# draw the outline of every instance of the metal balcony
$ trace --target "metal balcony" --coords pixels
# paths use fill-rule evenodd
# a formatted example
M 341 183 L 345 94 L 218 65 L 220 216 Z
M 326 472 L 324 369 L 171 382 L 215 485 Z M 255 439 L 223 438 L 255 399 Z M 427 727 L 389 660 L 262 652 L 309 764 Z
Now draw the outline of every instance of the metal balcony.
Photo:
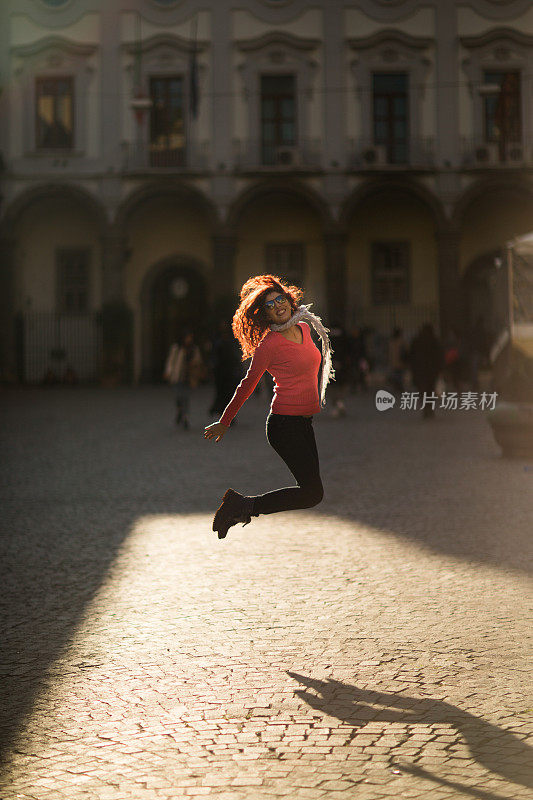
M 258 140 L 248 140 L 234 139 L 234 162 L 236 171 L 249 172 L 306 172 L 320 170 L 322 165 L 320 139 L 299 139 L 297 143 L 291 144 L 271 144 Z
M 463 137 L 461 145 L 462 164 L 464 168 L 481 170 L 523 168 L 533 166 L 533 137 L 524 137 L 518 141 L 487 142 L 480 138 L 471 138 Z
M 150 143 L 137 143 L 123 142 L 122 147 L 122 172 L 127 173 L 161 173 L 206 172 L 209 167 L 209 153 L 208 142 L 202 142 L 198 144 L 191 143 L 185 147 L 179 148 L 173 148 L 156 146 Z
M 366 138 L 350 139 L 348 145 L 350 155 L 349 160 L 349 168 L 354 171 L 407 170 L 432 170 L 435 166 L 435 149 L 433 136 L 423 138 L 412 138 L 405 142 L 397 141 L 391 141 L 387 143 L 376 143 L 371 139 Z

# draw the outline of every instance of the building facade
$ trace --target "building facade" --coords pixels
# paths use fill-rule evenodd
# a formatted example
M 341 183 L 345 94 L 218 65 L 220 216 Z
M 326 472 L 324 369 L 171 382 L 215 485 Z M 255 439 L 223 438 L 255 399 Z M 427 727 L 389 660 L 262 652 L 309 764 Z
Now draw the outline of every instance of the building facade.
M 239 288 L 249 275 L 271 271 L 305 286 L 307 300 L 333 324 L 369 326 L 387 335 L 395 324 L 410 334 L 428 320 L 445 336 L 484 314 L 488 327 L 498 278 L 495 258 L 509 239 L 533 231 L 533 8 L 528 0 L 71 0 L 4 0 L 0 7 L 0 130 L 1 172 L 0 245 L 2 324 L 1 373 L 28 381 L 39 380 L 46 368 L 72 366 L 82 379 L 108 373 L 139 380 L 159 378 L 168 343 L 186 326 L 204 332 L 218 315 L 230 314 Z

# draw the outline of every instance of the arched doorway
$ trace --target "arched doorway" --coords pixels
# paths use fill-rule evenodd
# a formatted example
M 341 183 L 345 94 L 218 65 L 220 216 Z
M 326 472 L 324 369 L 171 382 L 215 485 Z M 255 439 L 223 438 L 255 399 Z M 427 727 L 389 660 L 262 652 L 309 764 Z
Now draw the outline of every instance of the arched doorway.
M 166 358 L 171 344 L 179 339 L 185 331 L 190 330 L 200 339 L 204 335 L 207 317 L 207 293 L 205 280 L 197 264 L 193 261 L 174 257 L 166 260 L 150 270 L 143 292 L 142 302 L 143 310 L 143 367 L 142 372 L 144 380 L 161 382 Z

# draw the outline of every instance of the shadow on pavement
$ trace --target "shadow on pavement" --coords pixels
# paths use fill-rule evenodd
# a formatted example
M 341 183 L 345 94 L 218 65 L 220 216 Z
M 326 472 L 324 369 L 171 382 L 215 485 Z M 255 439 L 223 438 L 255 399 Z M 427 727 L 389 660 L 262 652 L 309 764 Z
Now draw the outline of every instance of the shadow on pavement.
M 443 724 L 452 726 L 460 733 L 477 763 L 508 781 L 527 787 L 533 787 L 533 749 L 511 733 L 448 703 L 435 699 L 423 699 L 401 694 L 367 690 L 332 679 L 324 680 L 310 678 L 288 670 L 288 675 L 306 688 L 294 691 L 296 695 L 315 709 L 353 725 L 355 732 L 369 721 L 368 710 L 372 709 L 371 721 L 420 725 Z M 487 800 L 504 800 L 499 795 L 440 778 L 415 764 L 396 764 L 391 753 L 390 765 L 412 774 Z

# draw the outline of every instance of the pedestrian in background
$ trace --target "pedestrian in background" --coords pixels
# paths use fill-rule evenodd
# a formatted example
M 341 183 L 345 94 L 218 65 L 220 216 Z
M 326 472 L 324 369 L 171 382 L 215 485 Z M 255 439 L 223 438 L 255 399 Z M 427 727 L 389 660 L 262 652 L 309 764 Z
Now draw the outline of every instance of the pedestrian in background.
M 444 373 L 446 384 L 452 387 L 455 392 L 460 392 L 463 387 L 467 372 L 467 360 L 465 356 L 465 347 L 461 336 L 456 329 L 452 329 L 447 339 L 444 354 Z
M 242 376 L 242 370 L 239 346 L 227 321 L 222 321 L 219 326 L 218 334 L 214 340 L 211 352 L 215 393 L 213 401 L 209 410 L 209 414 L 216 414 L 218 418 L 222 413 L 231 399 L 236 385 Z
M 332 404 L 331 416 L 335 418 L 346 416 L 345 398 L 348 390 L 348 386 L 350 371 L 350 362 L 351 356 L 349 339 L 342 325 L 338 324 L 334 324 L 330 331 L 330 336 L 332 352 L 332 360 L 335 377 L 335 381 L 330 388 L 330 396 Z
M 352 330 L 349 337 L 350 359 L 350 382 L 352 391 L 357 392 L 360 388 L 363 393 L 368 390 L 368 376 L 370 369 L 365 338 L 365 332 L 356 326 Z
M 194 340 L 194 335 L 190 332 L 186 332 L 181 341 L 171 345 L 164 369 L 164 377 L 175 389 L 176 414 L 175 421 L 177 425 L 182 425 L 185 430 L 190 429 L 190 408 L 191 390 L 197 387 L 202 377 L 205 367 L 200 349 Z
M 331 351 L 327 331 L 318 316 L 310 312 L 310 306 L 298 305 L 303 293 L 300 288 L 288 285 L 275 275 L 261 275 L 249 279 L 241 289 L 239 306 L 233 318 L 233 330 L 241 345 L 244 357 L 253 357 L 246 375 L 238 386 L 232 399 L 219 420 L 205 428 L 204 437 L 219 442 L 226 433 L 233 419 L 243 404 L 251 395 L 264 372 L 268 371 L 275 378 L 275 390 L 266 427 L 268 442 L 283 460 L 296 479 L 298 485 L 279 489 L 255 496 L 245 496 L 231 489 L 227 490 L 213 520 L 213 528 L 221 539 L 225 537 L 229 528 L 239 522 L 248 524 L 253 516 L 312 507 L 321 502 L 323 494 L 318 455 L 313 427 L 313 415 L 319 413 L 325 401 L 326 386 L 332 376 Z M 318 381 L 321 355 L 311 336 L 310 325 L 321 337 L 323 362 L 319 394 Z
M 404 392 L 404 376 L 407 365 L 407 346 L 401 327 L 394 327 L 389 341 L 388 352 L 389 367 L 388 382 L 396 393 L 400 394 Z
M 433 327 L 430 323 L 426 323 L 421 328 L 411 343 L 409 354 L 409 362 L 412 374 L 412 381 L 420 395 L 420 400 L 423 401 L 424 393 L 428 396 L 434 394 L 438 377 L 444 366 L 444 354 L 442 346 L 435 334 Z M 428 419 L 434 417 L 434 410 L 431 404 L 426 403 L 422 410 L 423 418 Z

